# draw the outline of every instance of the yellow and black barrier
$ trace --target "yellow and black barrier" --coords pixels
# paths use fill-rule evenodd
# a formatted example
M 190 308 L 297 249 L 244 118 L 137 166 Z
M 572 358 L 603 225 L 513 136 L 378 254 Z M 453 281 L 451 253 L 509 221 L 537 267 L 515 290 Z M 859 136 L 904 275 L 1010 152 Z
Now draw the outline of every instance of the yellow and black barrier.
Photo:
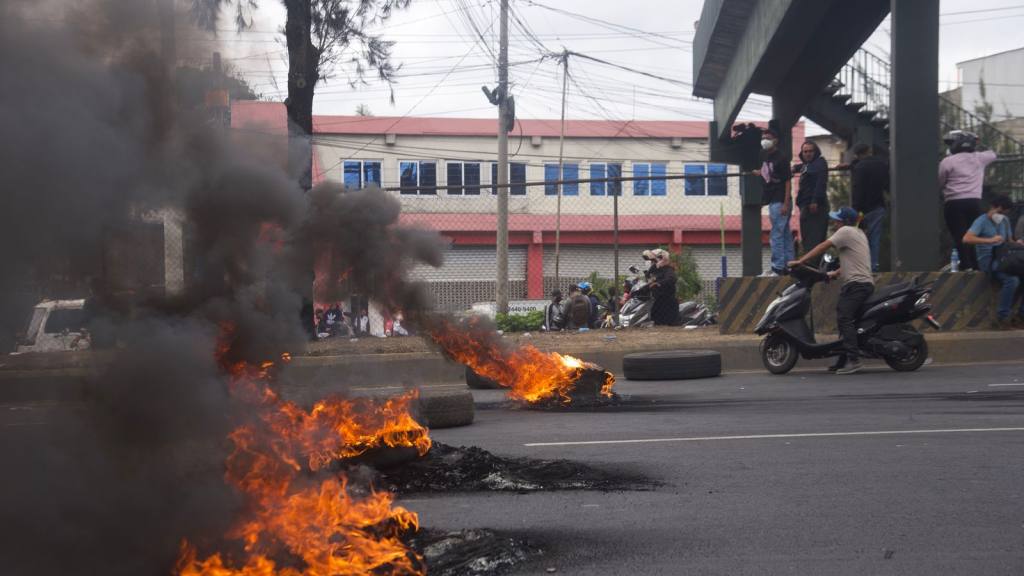
M 932 313 L 944 330 L 977 330 L 991 328 L 995 318 L 997 286 L 988 275 L 977 272 L 945 273 L 931 272 L 927 273 L 883 273 L 875 276 L 876 288 L 914 280 L 919 284 L 933 281 L 931 295 Z M 723 279 L 720 289 L 718 319 L 721 334 L 737 334 L 752 333 L 767 307 L 793 280 L 787 277 L 743 277 Z M 840 289 L 839 282 L 817 283 L 812 293 L 812 314 L 814 331 L 818 333 L 836 333 L 835 309 Z

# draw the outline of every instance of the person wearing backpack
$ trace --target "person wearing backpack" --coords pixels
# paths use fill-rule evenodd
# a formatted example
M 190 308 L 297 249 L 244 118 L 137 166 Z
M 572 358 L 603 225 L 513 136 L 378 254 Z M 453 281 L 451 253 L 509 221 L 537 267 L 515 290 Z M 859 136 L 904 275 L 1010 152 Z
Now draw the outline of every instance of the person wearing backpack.
M 563 305 L 563 296 L 560 290 L 555 289 L 551 295 L 551 301 L 547 306 L 545 310 L 545 319 L 543 329 L 550 332 L 558 331 L 562 330 L 564 326 Z
M 1012 304 L 1021 282 L 1020 276 L 1006 271 L 1001 271 L 1000 260 L 1008 257 L 1007 253 L 1011 244 L 1020 245 L 1021 240 L 1013 241 L 1008 214 L 1013 209 L 1012 201 L 1006 196 L 997 196 L 992 199 L 988 212 L 978 217 L 963 236 L 963 243 L 975 246 L 979 270 L 990 274 L 1001 286 L 998 303 L 996 327 L 1001 329 L 1016 328 L 1024 328 L 1024 301 L 1015 318 L 1011 318 Z
M 572 330 L 576 330 L 582 328 L 589 328 L 592 304 L 589 298 L 585 296 L 577 285 L 573 285 L 570 289 L 570 294 L 564 315 L 567 329 Z

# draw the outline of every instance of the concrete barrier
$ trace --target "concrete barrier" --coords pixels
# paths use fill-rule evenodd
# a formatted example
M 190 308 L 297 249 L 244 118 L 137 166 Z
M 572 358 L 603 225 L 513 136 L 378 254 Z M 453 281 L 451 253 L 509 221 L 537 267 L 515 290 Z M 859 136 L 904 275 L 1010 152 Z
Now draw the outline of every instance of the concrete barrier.
M 876 275 L 876 288 L 903 282 L 933 283 L 931 298 L 934 316 L 945 330 L 957 331 L 968 330 L 983 330 L 991 327 L 995 319 L 997 287 L 987 275 L 979 272 L 933 273 L 885 273 Z M 743 277 L 723 279 L 719 297 L 719 325 L 721 334 L 751 334 L 767 307 L 793 280 L 786 277 Z M 836 332 L 835 309 L 840 289 L 838 282 L 816 284 L 812 294 L 813 329 L 819 333 L 832 333 Z

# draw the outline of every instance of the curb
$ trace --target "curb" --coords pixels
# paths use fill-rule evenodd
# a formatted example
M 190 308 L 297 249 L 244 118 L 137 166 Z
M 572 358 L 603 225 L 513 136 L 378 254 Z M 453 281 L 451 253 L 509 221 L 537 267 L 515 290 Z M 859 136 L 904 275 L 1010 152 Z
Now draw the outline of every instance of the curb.
M 465 382 L 465 367 L 451 362 L 436 353 L 391 353 L 359 355 L 296 357 L 283 375 L 280 388 L 284 396 L 301 402 L 335 393 L 345 393 L 359 387 L 398 389 L 428 384 Z M 97 381 L 95 365 L 69 368 L 28 370 L 0 369 L 0 402 L 50 402 L 87 400 Z M 938 364 L 965 364 L 1024 361 L 1024 330 L 999 332 L 925 332 L 932 359 Z M 721 353 L 723 373 L 746 371 L 763 371 L 759 350 L 760 338 L 752 337 L 738 340 L 709 337 L 687 346 L 671 346 L 662 349 L 712 349 Z M 630 353 L 656 350 L 617 347 L 610 350 L 560 351 L 599 365 L 617 374 L 621 374 L 623 357 Z M 831 359 L 809 361 L 801 359 L 796 368 L 825 367 Z

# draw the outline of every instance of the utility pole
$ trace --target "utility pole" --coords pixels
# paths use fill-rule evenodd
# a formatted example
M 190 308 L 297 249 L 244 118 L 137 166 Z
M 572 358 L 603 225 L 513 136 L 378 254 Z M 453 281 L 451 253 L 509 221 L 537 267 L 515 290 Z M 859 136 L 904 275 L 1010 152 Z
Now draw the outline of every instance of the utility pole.
M 497 218 L 497 266 L 496 311 L 500 313 L 507 313 L 509 296 L 508 271 L 509 246 L 508 241 L 509 199 L 509 174 L 507 120 L 508 110 L 508 22 L 509 0 L 501 0 L 500 7 L 499 68 L 498 105 L 498 162 L 497 173 L 498 195 Z
M 560 182 L 563 180 L 564 168 L 564 146 L 566 114 L 566 103 L 568 68 L 568 59 L 569 55 L 568 51 L 564 50 L 561 56 L 561 62 L 563 66 L 563 83 L 561 113 L 561 127 L 560 129 L 558 173 L 556 180 Z M 560 286 L 560 230 L 562 195 L 563 184 L 559 183 L 557 187 L 556 214 L 555 257 L 555 278 L 556 286 Z

